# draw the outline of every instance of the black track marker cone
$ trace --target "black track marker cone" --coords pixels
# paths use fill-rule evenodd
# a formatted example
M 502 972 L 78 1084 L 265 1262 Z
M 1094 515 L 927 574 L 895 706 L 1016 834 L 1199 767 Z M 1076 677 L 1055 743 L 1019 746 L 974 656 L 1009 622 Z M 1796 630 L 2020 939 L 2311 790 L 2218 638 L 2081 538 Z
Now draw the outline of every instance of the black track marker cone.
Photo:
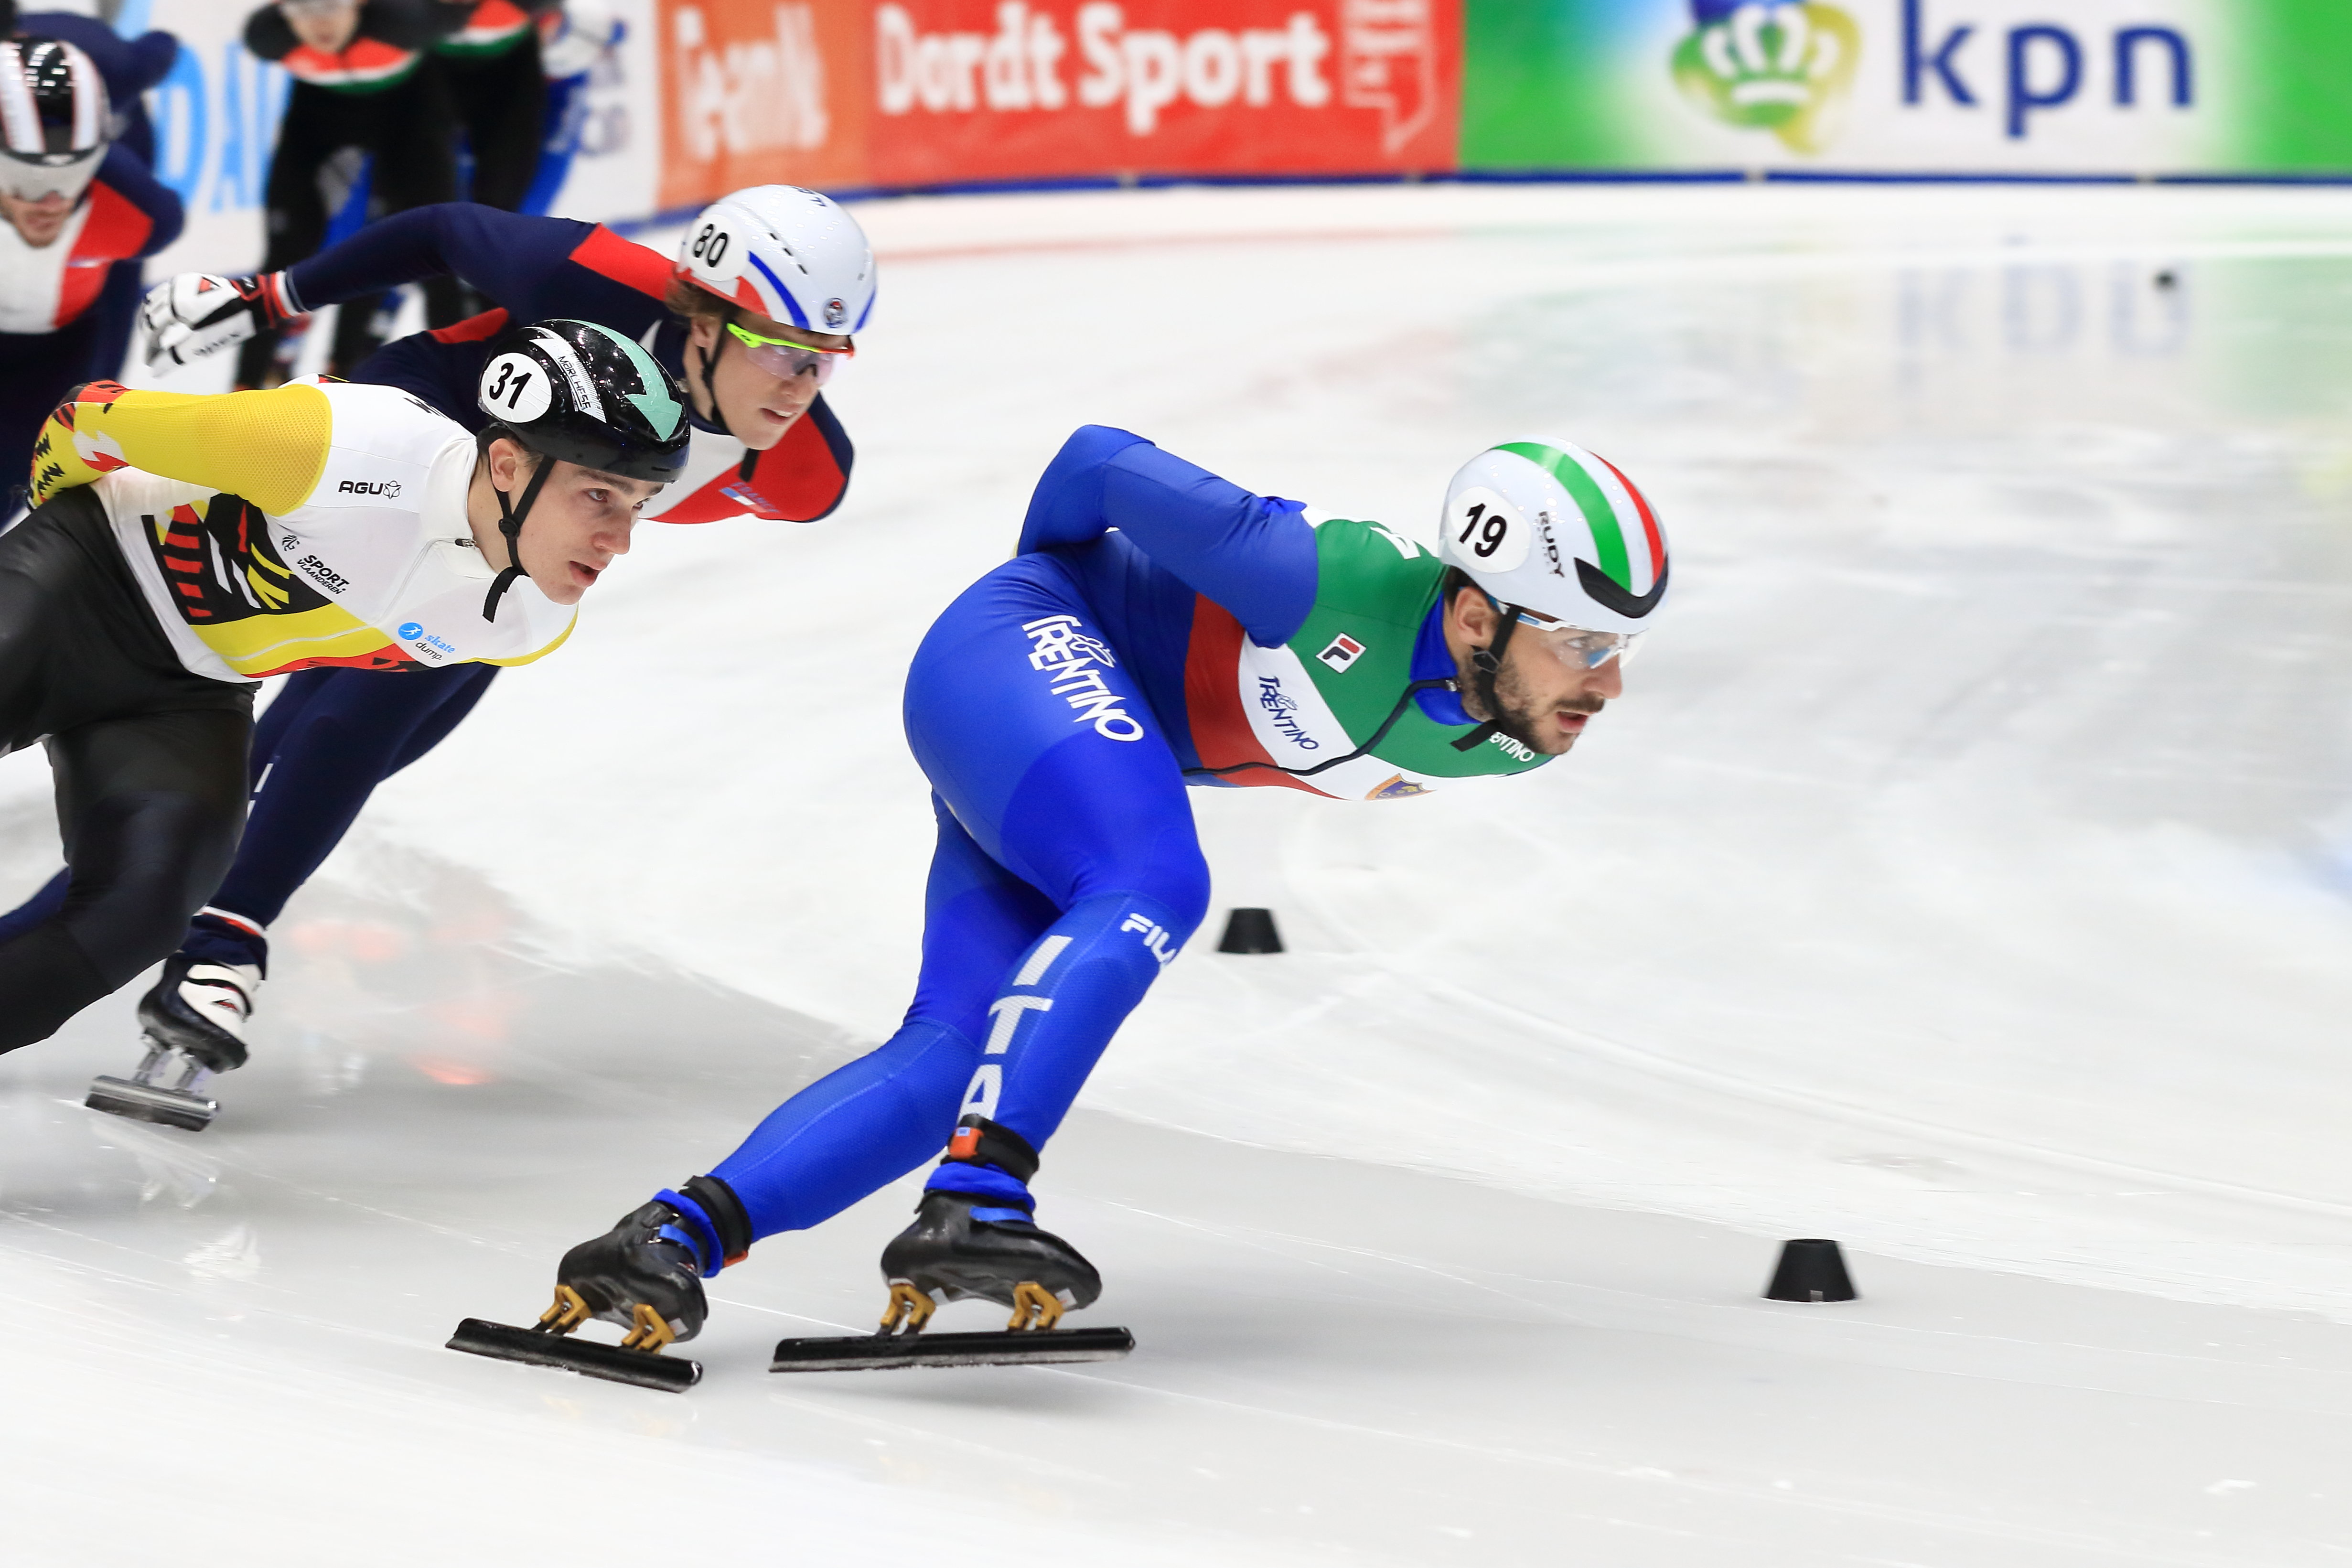
M 1840 1302 L 1856 1300 L 1858 1295 L 1848 1274 L 1837 1242 L 1830 1239 L 1791 1239 L 1784 1244 L 1775 1273 L 1765 1293 L 1769 1300 L 1799 1302 Z
M 1219 952 L 1250 954 L 1278 953 L 1285 951 L 1270 910 L 1263 908 L 1235 908 L 1231 911 L 1226 928 L 1217 949 Z

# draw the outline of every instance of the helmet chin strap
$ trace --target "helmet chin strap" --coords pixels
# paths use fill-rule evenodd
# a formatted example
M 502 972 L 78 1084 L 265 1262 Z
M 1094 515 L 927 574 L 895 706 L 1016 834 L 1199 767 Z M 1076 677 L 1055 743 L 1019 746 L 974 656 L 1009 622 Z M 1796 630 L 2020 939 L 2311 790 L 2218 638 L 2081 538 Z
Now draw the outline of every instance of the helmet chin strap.
M 1485 742 L 1501 728 L 1502 710 L 1496 692 L 1496 681 L 1509 641 L 1524 613 L 1520 605 L 1506 605 L 1503 619 L 1487 647 L 1473 649 L 1469 658 L 1475 671 L 1476 693 L 1491 717 L 1461 739 L 1450 742 L 1455 750 L 1465 752 Z
M 709 418 L 724 434 L 734 435 L 722 412 L 713 379 L 713 368 L 719 352 L 723 351 L 724 326 L 720 330 L 721 341 L 711 349 L 703 349 L 688 343 L 688 349 L 698 357 L 700 384 L 709 405 Z
M 498 606 L 508 589 L 525 574 L 520 561 L 520 533 L 524 521 L 555 465 L 552 459 L 541 456 L 518 502 L 510 508 L 507 492 L 491 480 L 500 510 L 500 531 L 507 543 L 510 564 L 499 573 L 488 593 L 482 612 L 484 620 L 495 622 Z M 482 448 L 487 458 L 488 442 Z

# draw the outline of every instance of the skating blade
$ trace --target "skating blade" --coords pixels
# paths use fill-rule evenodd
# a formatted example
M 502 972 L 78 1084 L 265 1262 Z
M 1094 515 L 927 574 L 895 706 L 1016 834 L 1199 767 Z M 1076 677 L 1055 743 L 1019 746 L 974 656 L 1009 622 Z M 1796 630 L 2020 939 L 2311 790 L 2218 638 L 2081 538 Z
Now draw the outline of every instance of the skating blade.
M 886 1335 L 877 1334 L 782 1340 L 775 1349 L 772 1373 L 898 1369 L 910 1367 L 953 1367 L 1005 1364 L 1052 1364 L 1117 1360 L 1126 1356 L 1135 1348 L 1132 1333 L 1124 1328 L 1100 1327 L 1069 1330 Z
M 446 1348 L 467 1353 L 569 1371 L 593 1377 L 680 1394 L 698 1384 L 702 1374 L 701 1363 L 691 1359 L 635 1350 L 468 1318 L 461 1321 Z
M 216 1101 L 183 1090 L 103 1075 L 94 1079 L 84 1103 L 88 1108 L 142 1121 L 200 1131 L 209 1126 L 219 1108 Z

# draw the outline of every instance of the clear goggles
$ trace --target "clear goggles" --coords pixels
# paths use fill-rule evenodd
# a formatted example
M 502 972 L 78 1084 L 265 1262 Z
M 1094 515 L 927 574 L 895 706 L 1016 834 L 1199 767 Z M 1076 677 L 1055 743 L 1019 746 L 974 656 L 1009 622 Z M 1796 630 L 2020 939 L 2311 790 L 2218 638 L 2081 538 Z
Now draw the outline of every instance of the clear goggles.
M 838 349 L 821 348 L 756 333 L 736 323 L 728 322 L 725 330 L 741 343 L 751 364 L 780 380 L 791 380 L 803 374 L 813 374 L 819 387 L 826 384 L 838 365 L 856 354 L 854 342 Z
M 1621 669 L 1631 663 L 1644 634 L 1596 631 L 1576 627 L 1562 622 L 1541 619 L 1524 610 L 1517 636 L 1535 641 L 1572 671 L 1598 669 L 1616 658 Z
M 90 183 L 108 150 L 103 143 L 69 158 L 57 157 L 52 161 L 38 161 L 12 154 L 0 156 L 0 188 L 12 197 L 29 203 L 38 203 L 51 196 L 62 196 L 69 202 L 79 199 Z

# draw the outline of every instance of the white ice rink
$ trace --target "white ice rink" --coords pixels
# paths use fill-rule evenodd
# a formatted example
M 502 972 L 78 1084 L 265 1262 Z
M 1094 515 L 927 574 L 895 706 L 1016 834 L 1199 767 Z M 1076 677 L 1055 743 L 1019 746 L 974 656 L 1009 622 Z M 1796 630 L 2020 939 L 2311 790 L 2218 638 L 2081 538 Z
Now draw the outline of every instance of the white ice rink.
M 859 207 L 885 260 L 880 310 L 834 399 L 859 449 L 850 501 L 825 525 L 645 529 L 560 657 L 503 676 L 476 717 L 378 802 L 280 926 L 254 1055 L 201 1136 L 130 1125 L 80 1109 L 87 1079 L 131 1065 L 131 990 L 0 1066 L 0 1560 L 11 1564 L 1108 1563 L 2273 1565 L 2352 1557 L 2352 193 L 2242 190 L 1427 187 L 902 200 Z M 1570 760 L 1527 780 L 1355 806 L 1265 790 L 1197 793 L 1220 910 L 1117 1041 L 1041 1175 L 1042 1216 L 1095 1257 L 1138 1352 L 1105 1367 L 773 1378 L 774 1339 L 869 1325 L 910 1182 L 725 1274 L 685 1398 L 461 1357 L 439 1347 L 462 1315 L 529 1321 L 563 1248 L 723 1154 L 775 1100 L 889 1031 L 910 990 L 929 816 L 896 721 L 904 662 L 936 609 L 1008 551 L 1030 482 L 1063 436 L 1081 422 L 1122 424 L 1251 487 L 1428 535 L 1446 474 L 1492 440 L 1549 429 L 1599 449 L 1645 485 L 1677 547 L 1674 598 L 1617 704 Z M 28 892 L 56 862 L 38 754 L 0 763 L 0 899 Z M 1865 1300 L 1809 1308 L 1758 1300 L 1779 1237 L 1843 1239 Z M 1270 904 L 1294 951 L 1243 959 L 1209 951 L 1226 905 Z

